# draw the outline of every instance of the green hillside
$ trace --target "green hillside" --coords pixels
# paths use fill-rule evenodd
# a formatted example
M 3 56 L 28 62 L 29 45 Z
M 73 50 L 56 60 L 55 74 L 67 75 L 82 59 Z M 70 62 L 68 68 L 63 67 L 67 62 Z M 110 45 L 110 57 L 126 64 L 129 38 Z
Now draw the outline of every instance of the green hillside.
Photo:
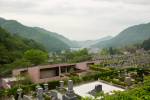
M 126 29 L 121 32 L 115 37 L 109 40 L 97 43 L 98 44 L 93 45 L 93 47 L 105 48 L 108 47 L 120 47 L 128 45 L 136 44 L 137 43 L 141 43 L 145 40 L 149 38 L 150 38 L 150 23 L 146 23 L 148 24 L 142 24 L 133 26 Z
M 45 30 L 41 28 L 35 27 L 31 27 L 25 26 L 18 22 L 14 20 L 6 20 L 2 18 L 0 18 L 0 26 L 5 29 L 9 31 L 10 33 L 19 35 L 20 36 L 28 39 L 32 39 L 41 44 L 49 51 L 60 51 L 64 49 L 69 49 L 70 47 L 67 43 L 63 41 L 63 39 L 66 40 L 68 40 L 64 37 L 59 35 L 59 34 Z M 70 40 L 66 41 L 69 42 L 69 41 Z
M 44 50 L 42 46 L 36 43 L 32 40 L 30 40 L 24 39 L 18 36 L 14 36 L 10 35 L 11 34 L 5 31 L 5 30 L 0 27 L 0 65 L 7 64 L 11 63 L 17 59 L 20 59 L 22 56 L 23 52 L 27 51 L 25 50 L 34 49 L 39 49 Z

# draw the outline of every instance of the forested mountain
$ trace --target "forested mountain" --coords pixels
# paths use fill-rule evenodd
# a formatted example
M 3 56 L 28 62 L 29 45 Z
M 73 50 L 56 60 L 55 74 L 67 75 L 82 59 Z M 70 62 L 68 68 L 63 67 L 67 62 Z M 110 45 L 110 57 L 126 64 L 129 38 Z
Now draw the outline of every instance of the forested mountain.
M 90 47 L 99 48 L 116 47 L 122 47 L 128 45 L 136 44 L 137 43 L 141 43 L 145 40 L 149 38 L 150 38 L 150 23 L 137 25 L 130 27 L 126 29 L 121 32 L 116 36 L 112 38 L 111 36 L 105 37 L 101 39 L 96 40 L 78 41 L 72 41 L 66 38 L 65 37 L 54 32 L 51 32 L 41 28 L 37 27 L 31 27 L 25 26 L 18 22 L 14 20 L 8 20 L 1 18 L 0 19 L 0 26 L 4 29 L 5 29 L 12 34 L 17 35 L 18 35 L 24 38 L 31 39 L 41 44 L 49 51 L 59 51 L 71 48 L 72 47 L 79 47 L 86 48 Z
M 146 23 L 148 24 L 142 24 L 133 26 L 126 29 L 121 32 L 115 37 L 109 40 L 98 43 L 92 46 L 93 47 L 105 48 L 108 47 L 120 47 L 128 45 L 136 44 L 137 43 L 141 43 L 145 40 L 149 38 L 150 38 L 150 23 Z
M 62 41 L 70 47 L 76 47 L 79 46 L 72 41 L 67 38 L 64 37 L 64 36 L 57 34 L 59 33 L 51 32 L 51 33 L 48 31 L 44 29 L 37 27 L 33 27 L 35 28 L 42 33 L 52 34 L 50 35 L 53 36 L 57 38 Z
M 10 34 L 10 33 L 0 27 L 0 65 L 12 63 L 13 62 L 17 59 L 23 58 L 22 57 L 23 53 L 27 50 L 32 49 L 39 49 L 45 51 L 43 47 L 32 40 L 28 40 L 20 37 L 16 35 L 15 36 Z
M 59 51 L 65 49 L 69 49 L 70 47 L 70 45 L 71 41 L 60 35 L 56 33 L 48 31 L 44 29 L 36 27 L 31 27 L 25 26 L 18 22 L 14 20 L 8 20 L 1 18 L 0 19 L 0 26 L 4 29 L 5 29 L 11 33 L 11 34 L 15 34 L 28 39 L 32 39 L 41 44 L 49 51 Z

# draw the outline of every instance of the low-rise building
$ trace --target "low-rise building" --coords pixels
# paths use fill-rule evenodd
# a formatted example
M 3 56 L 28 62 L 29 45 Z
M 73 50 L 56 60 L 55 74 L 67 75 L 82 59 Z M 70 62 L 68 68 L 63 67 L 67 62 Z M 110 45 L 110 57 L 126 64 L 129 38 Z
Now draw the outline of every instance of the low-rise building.
M 55 64 L 53 65 L 45 65 L 32 67 L 26 68 L 17 69 L 13 70 L 12 74 L 13 74 L 14 77 L 20 75 L 28 75 L 34 83 L 39 83 L 46 82 L 52 80 L 58 80 L 66 78 L 65 74 L 73 72 L 76 72 L 80 70 L 81 69 L 76 68 L 76 65 L 74 64 Z

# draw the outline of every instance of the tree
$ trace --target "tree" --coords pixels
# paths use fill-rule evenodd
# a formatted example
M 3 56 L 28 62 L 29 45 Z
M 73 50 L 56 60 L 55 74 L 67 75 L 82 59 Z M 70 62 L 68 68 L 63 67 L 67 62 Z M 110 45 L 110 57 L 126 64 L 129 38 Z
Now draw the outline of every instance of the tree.
M 107 48 L 103 48 L 100 52 L 100 55 L 109 55 L 109 50 Z
M 62 55 L 66 62 L 70 62 L 74 63 L 79 62 L 86 61 L 91 59 L 91 54 L 89 54 L 87 49 L 80 49 L 82 50 L 74 51 L 68 51 L 63 53 Z
M 120 49 L 116 48 L 108 47 L 110 48 L 104 48 L 100 51 L 100 55 L 110 55 L 121 54 L 121 53 Z
M 110 46 L 108 50 L 110 55 L 113 55 L 114 53 L 114 51 L 112 47 L 111 48 Z
M 48 61 L 48 54 L 47 53 L 40 50 L 32 49 L 31 50 L 27 50 L 24 54 L 24 58 L 29 61 L 32 62 L 30 63 L 36 65 L 44 63 L 47 61 Z
M 149 39 L 144 41 L 142 45 L 142 47 L 146 50 L 150 50 L 150 37 Z

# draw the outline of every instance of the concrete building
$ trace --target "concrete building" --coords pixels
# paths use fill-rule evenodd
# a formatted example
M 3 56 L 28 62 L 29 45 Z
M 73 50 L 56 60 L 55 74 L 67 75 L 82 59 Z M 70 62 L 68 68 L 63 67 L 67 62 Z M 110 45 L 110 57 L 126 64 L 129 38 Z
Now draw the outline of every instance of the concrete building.
M 67 78 L 67 74 L 70 73 L 74 72 L 80 75 L 82 73 L 87 72 L 85 71 L 89 70 L 89 66 L 94 64 L 94 62 L 81 62 L 83 63 L 69 64 L 58 64 L 48 65 L 44 65 L 32 67 L 25 68 L 15 69 L 12 71 L 12 76 L 15 77 L 19 75 L 28 75 L 34 83 L 40 83 L 47 82 L 51 80 L 58 80 L 65 79 Z
M 88 72 L 86 71 L 89 70 L 89 66 L 95 64 L 99 62 L 93 61 L 90 62 L 84 62 L 73 64 L 59 64 L 45 65 L 35 66 L 26 68 L 14 69 L 12 72 L 12 77 L 6 78 L 2 78 L 1 81 L 2 81 L 1 84 L 3 88 L 12 88 L 10 87 L 14 84 L 13 83 L 17 81 L 16 77 L 20 75 L 22 76 L 26 75 L 30 77 L 32 82 L 37 83 L 42 83 L 47 82 L 53 80 L 60 80 L 67 79 L 70 72 L 71 73 L 75 73 L 80 76 L 83 75 L 84 75 Z
M 76 68 L 76 65 L 74 64 L 55 64 L 53 65 L 48 65 L 38 66 L 26 68 L 17 69 L 13 70 L 12 74 L 13 74 L 14 77 L 20 75 L 27 75 L 31 78 L 34 83 L 39 83 L 46 82 L 52 80 L 58 80 L 66 78 L 65 74 L 73 72 L 81 71 L 80 69 Z

